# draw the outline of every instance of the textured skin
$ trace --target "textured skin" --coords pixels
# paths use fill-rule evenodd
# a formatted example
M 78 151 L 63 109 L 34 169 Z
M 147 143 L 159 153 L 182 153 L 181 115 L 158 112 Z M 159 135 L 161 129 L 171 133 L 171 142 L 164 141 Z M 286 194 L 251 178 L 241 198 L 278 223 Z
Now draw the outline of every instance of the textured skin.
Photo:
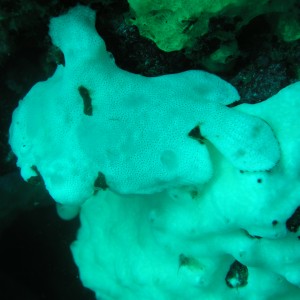
M 214 75 L 200 71 L 189 71 L 181 73 L 150 78 L 127 72 L 118 68 L 106 50 L 104 43 L 95 30 L 95 12 L 88 8 L 77 6 L 65 15 L 52 19 L 50 25 L 50 34 L 54 43 L 63 51 L 65 58 L 65 66 L 59 66 L 53 76 L 44 82 L 37 83 L 20 103 L 14 114 L 10 134 L 10 143 L 18 158 L 18 164 L 21 168 L 22 176 L 26 179 L 37 175 L 31 166 L 35 166 L 43 178 L 46 186 L 52 196 L 57 202 L 80 204 L 95 192 L 94 184 L 99 173 L 103 174 L 107 184 L 112 190 L 122 194 L 148 194 L 179 186 L 193 186 L 207 182 L 211 178 L 213 171 L 211 160 L 205 143 L 208 139 L 239 169 L 250 171 L 271 169 L 279 159 L 279 151 L 277 142 L 269 126 L 260 119 L 229 109 L 226 105 L 238 99 L 238 95 L 234 87 Z M 203 143 L 190 137 L 189 132 L 198 125 Z

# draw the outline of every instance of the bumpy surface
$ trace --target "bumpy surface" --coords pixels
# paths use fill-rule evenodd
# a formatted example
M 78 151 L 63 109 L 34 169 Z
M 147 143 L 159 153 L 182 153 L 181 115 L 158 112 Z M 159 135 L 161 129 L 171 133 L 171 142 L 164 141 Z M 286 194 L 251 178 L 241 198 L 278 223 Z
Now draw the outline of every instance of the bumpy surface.
M 78 6 L 65 15 L 51 20 L 50 34 L 54 43 L 64 52 L 65 66 L 59 66 L 53 76 L 46 81 L 36 84 L 21 102 L 14 113 L 10 133 L 10 143 L 17 156 L 22 175 L 26 180 L 33 176 L 41 175 L 49 192 L 56 201 L 61 203 L 80 204 L 94 193 L 99 187 L 108 186 L 114 191 L 125 194 L 155 193 L 169 188 L 188 185 L 192 186 L 206 182 L 212 175 L 211 161 L 203 139 L 211 141 L 236 167 L 243 170 L 254 171 L 269 169 L 275 165 L 279 158 L 279 150 L 277 142 L 270 127 L 260 119 L 229 109 L 225 105 L 238 99 L 238 94 L 232 86 L 214 75 L 199 71 L 192 71 L 153 78 L 149 78 L 129 73 L 118 68 L 106 50 L 104 43 L 95 30 L 95 12 L 88 8 Z M 195 128 L 200 142 L 190 136 L 190 132 Z
M 89 199 L 82 207 L 81 218 L 82 225 L 77 240 L 72 246 L 73 255 L 80 270 L 80 275 L 84 285 L 95 291 L 98 299 L 105 300 L 123 299 L 130 300 L 141 299 L 145 300 L 202 299 L 216 300 L 231 299 L 267 300 L 271 299 L 296 300 L 300 298 L 300 243 L 298 238 L 300 221 L 299 215 L 300 173 L 300 143 L 299 120 L 300 82 L 285 89 L 271 99 L 256 105 L 243 105 L 240 110 L 263 117 L 274 128 L 281 146 L 282 156 L 278 165 L 269 172 L 239 172 L 214 150 L 212 156 L 216 171 L 211 181 L 198 189 L 178 189 L 156 195 L 128 197 L 121 197 L 110 192 L 99 192 L 96 196 Z

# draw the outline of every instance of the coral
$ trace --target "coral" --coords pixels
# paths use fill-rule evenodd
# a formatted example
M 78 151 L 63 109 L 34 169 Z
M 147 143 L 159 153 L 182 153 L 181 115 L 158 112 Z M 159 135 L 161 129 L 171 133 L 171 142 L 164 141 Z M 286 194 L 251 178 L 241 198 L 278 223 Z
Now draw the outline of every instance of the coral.
M 186 1 L 182 0 L 166 1 L 152 1 L 128 0 L 131 8 L 133 16 L 131 22 L 137 26 L 142 35 L 151 39 L 157 44 L 157 46 L 165 51 L 173 51 L 192 46 L 197 38 L 198 39 L 207 33 L 216 19 L 220 30 L 222 26 L 222 20 L 225 21 L 224 28 L 228 31 L 214 31 L 214 35 L 224 41 L 234 40 L 240 29 L 256 17 L 264 13 L 274 13 L 284 11 L 288 11 L 289 7 L 295 3 L 295 0 L 290 1 L 284 6 L 278 1 L 255 0 L 250 2 L 245 0 L 227 0 L 215 1 L 203 0 L 199 1 L 191 0 Z

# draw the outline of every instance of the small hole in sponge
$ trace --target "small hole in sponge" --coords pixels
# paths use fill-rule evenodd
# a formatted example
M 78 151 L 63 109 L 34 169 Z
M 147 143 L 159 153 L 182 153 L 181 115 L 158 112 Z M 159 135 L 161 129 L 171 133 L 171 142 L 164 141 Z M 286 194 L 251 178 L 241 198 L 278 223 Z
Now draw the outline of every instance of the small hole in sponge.
M 170 150 L 165 150 L 167 151 L 163 151 L 160 157 L 160 159 L 162 163 L 167 169 L 172 170 L 176 169 L 178 165 L 177 155 L 172 151 Z

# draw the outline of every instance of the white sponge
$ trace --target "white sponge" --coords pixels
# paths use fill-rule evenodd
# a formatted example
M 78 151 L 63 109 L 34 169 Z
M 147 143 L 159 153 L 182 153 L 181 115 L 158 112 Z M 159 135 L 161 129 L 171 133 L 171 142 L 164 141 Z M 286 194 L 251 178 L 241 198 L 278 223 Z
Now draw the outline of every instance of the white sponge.
M 81 212 L 81 227 L 77 239 L 72 245 L 72 250 L 76 263 L 79 267 L 82 283 L 96 293 L 97 299 L 105 300 L 122 299 L 130 300 L 141 299 L 157 300 L 178 299 L 185 300 L 194 299 L 233 300 L 274 299 L 295 300 L 300 299 L 300 264 L 299 221 L 300 167 L 300 141 L 299 120 L 300 82 L 288 87 L 267 101 L 253 106 L 243 105 L 240 110 L 264 117 L 276 130 L 282 151 L 282 157 L 277 166 L 270 171 L 264 172 L 241 172 L 235 168 L 214 149 L 211 149 L 215 170 L 212 180 L 197 190 L 180 188 L 160 194 L 145 196 L 122 196 L 106 191 L 93 196 L 83 204 Z

